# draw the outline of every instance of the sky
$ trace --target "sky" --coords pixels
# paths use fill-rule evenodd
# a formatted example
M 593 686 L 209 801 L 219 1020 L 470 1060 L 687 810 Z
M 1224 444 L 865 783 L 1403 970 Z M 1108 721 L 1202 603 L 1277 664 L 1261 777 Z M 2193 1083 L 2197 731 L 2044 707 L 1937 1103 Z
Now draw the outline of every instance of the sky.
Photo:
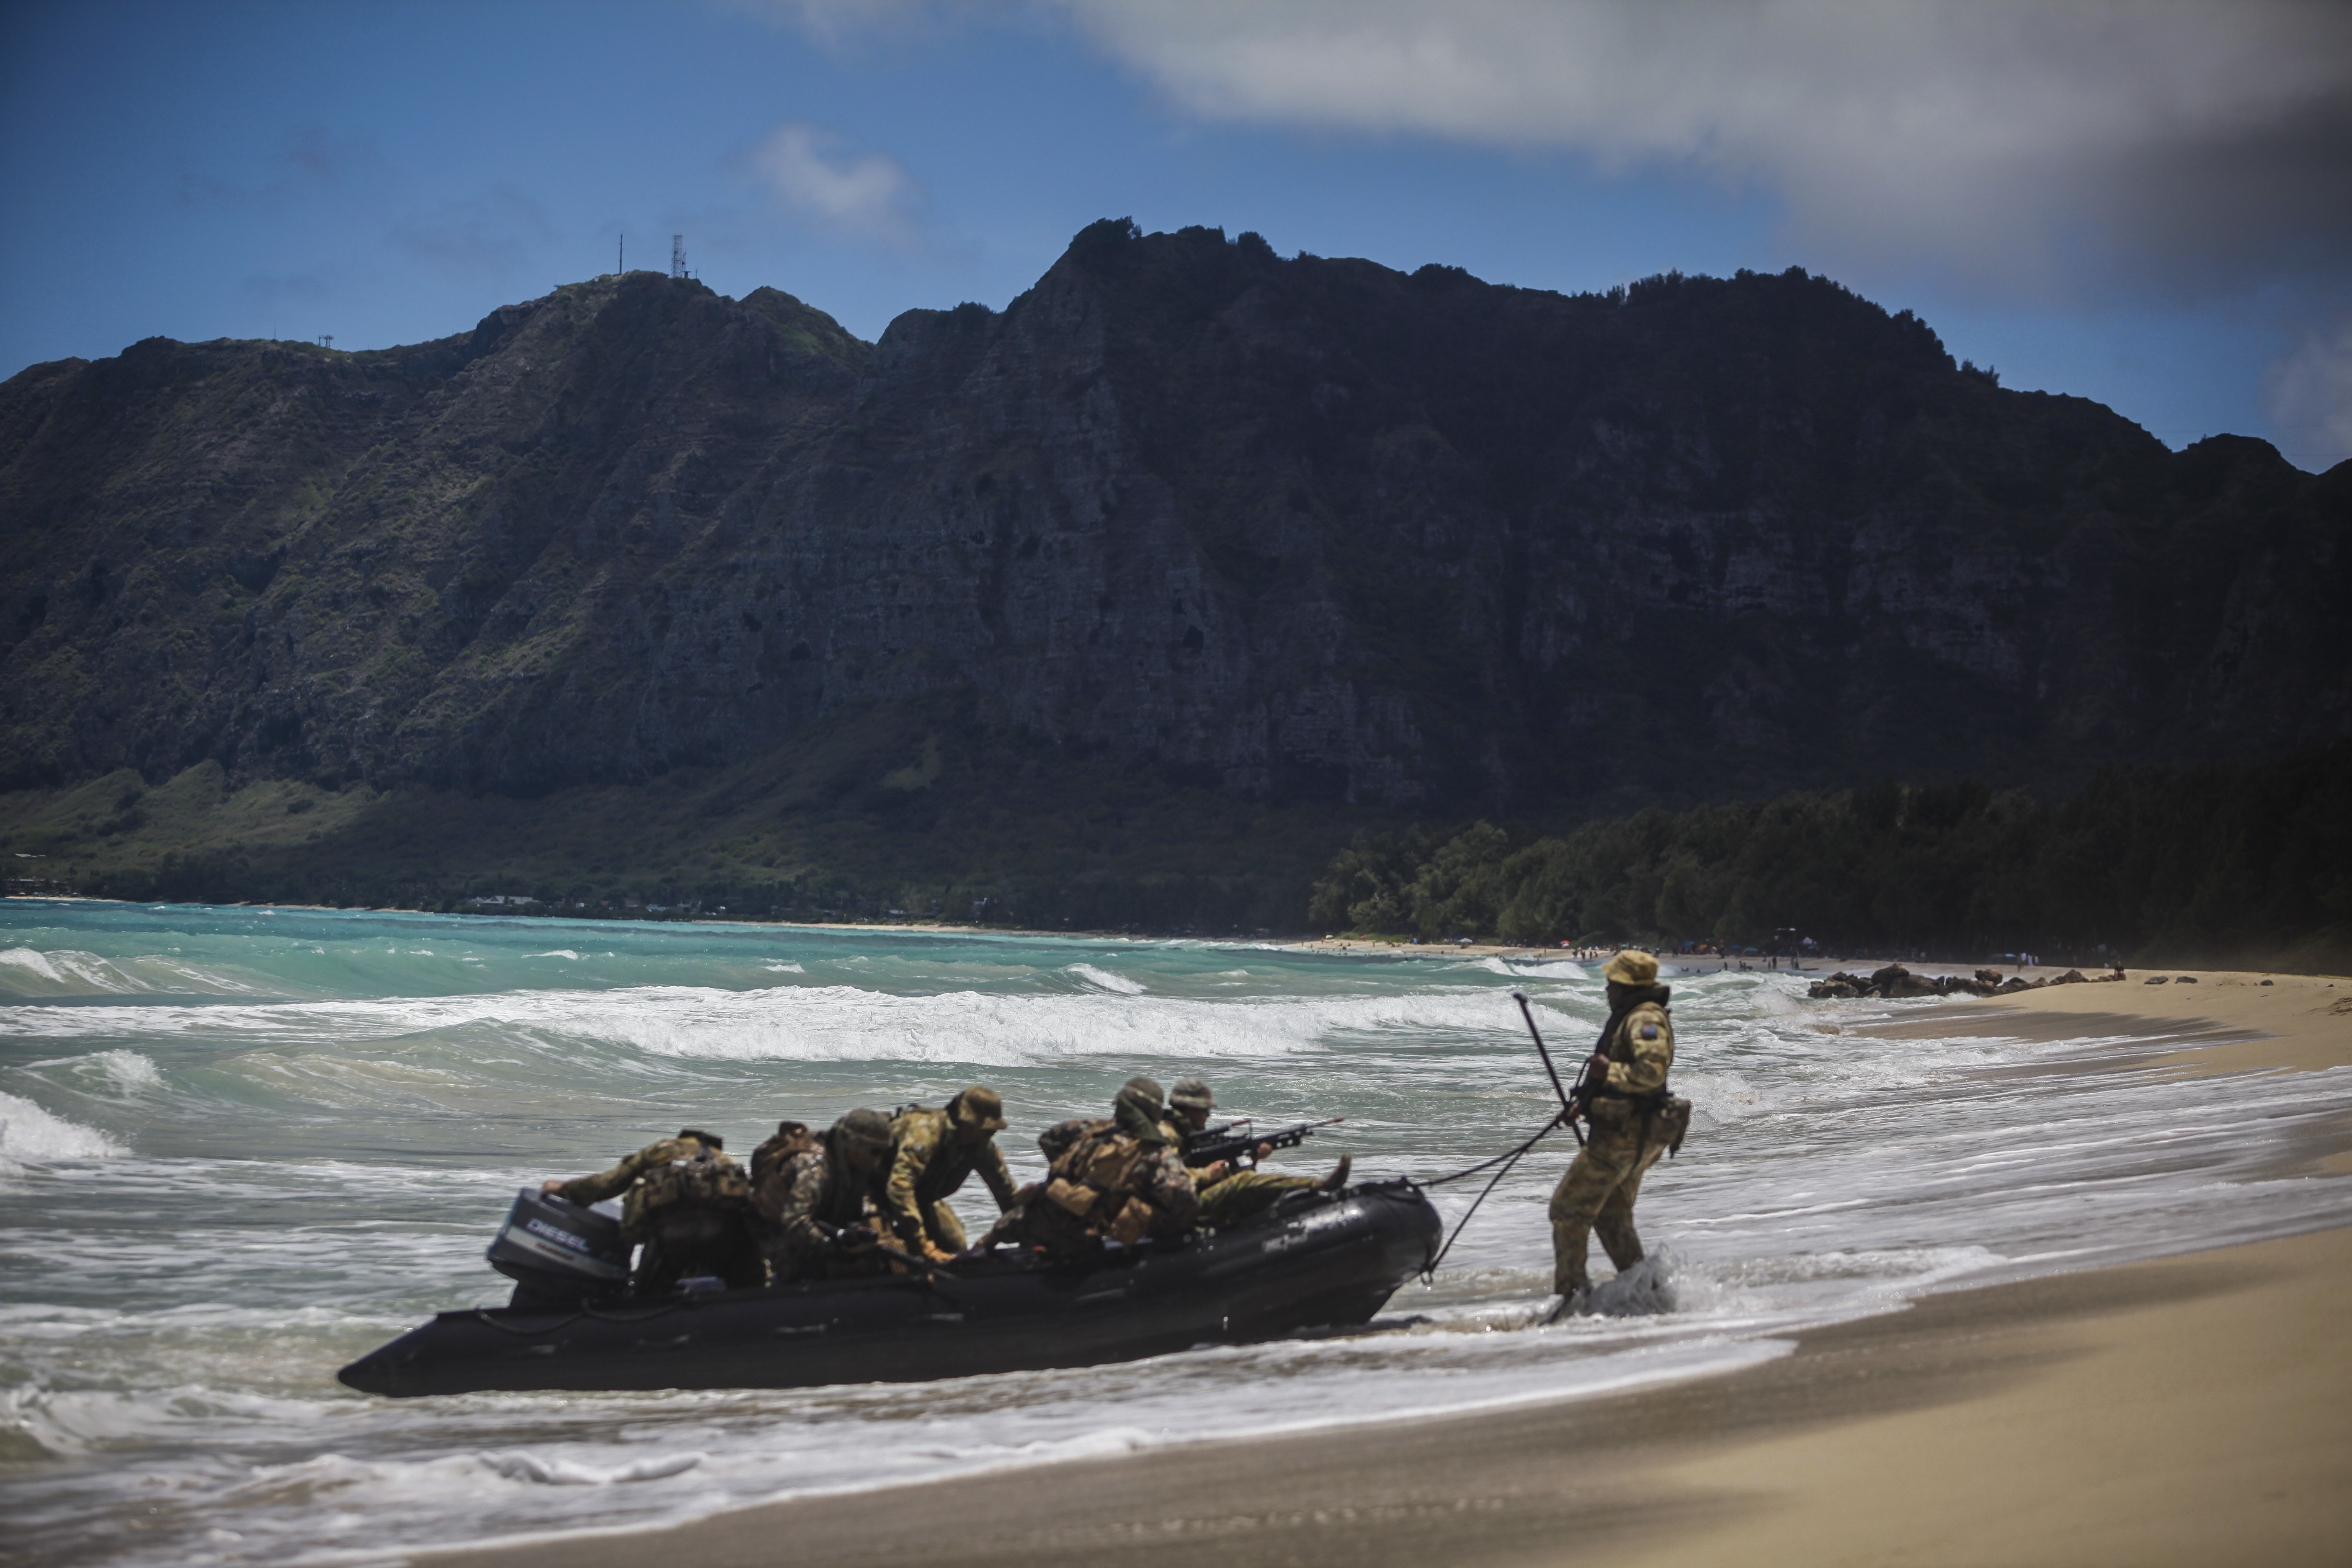
M 1804 268 L 1929 321 L 1955 356 L 1998 368 L 2003 385 L 2095 397 L 2177 447 L 2220 432 L 2261 437 L 2314 472 L 2352 454 L 2352 6 L 2284 0 L 516 0 L 252 3 L 0 0 L 0 195 L 13 242 L 0 252 L 0 376 L 48 359 L 108 356 L 147 336 L 320 339 L 353 350 L 449 336 L 503 304 L 626 265 L 667 269 L 675 233 L 692 273 L 725 295 L 777 286 L 872 340 L 904 309 L 1008 304 L 1094 219 L 1258 231 L 1279 251 L 1460 266 L 1492 282 L 1576 292 L 1658 273 Z

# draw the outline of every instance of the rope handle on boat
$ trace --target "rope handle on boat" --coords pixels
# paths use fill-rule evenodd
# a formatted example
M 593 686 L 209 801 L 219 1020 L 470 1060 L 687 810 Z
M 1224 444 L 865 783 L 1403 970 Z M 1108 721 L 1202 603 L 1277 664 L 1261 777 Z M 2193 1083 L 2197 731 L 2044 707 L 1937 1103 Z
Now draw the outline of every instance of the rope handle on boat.
M 1500 1166 L 1453 1228 L 1444 1242 L 1420 1272 L 1423 1283 L 1429 1282 L 1465 1227 L 1495 1188 L 1522 1157 L 1565 1122 L 1567 1114 L 1564 1110 L 1516 1147 L 1503 1153 L 1449 1174 L 1416 1181 L 1415 1184 L 1423 1187 L 1444 1184 L 1473 1175 L 1492 1166 Z

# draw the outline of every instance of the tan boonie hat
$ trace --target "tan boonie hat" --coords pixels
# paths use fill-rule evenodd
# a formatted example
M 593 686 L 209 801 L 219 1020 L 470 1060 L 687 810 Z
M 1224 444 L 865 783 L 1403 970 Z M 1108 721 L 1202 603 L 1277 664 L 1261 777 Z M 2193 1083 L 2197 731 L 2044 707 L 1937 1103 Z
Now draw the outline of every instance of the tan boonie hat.
M 1189 1076 L 1176 1080 L 1169 1095 L 1169 1104 L 1187 1110 L 1213 1110 L 1214 1106 L 1213 1093 L 1202 1079 Z
M 1655 984 L 1658 974 L 1658 963 L 1654 955 L 1637 950 L 1621 950 L 1604 967 L 1602 976 L 1605 981 L 1623 984 L 1646 986 Z
M 990 1131 L 1000 1131 L 1006 1127 L 1001 1098 L 997 1092 L 984 1086 L 975 1085 L 968 1088 L 956 1097 L 953 1119 L 959 1126 L 968 1127 L 976 1126 Z

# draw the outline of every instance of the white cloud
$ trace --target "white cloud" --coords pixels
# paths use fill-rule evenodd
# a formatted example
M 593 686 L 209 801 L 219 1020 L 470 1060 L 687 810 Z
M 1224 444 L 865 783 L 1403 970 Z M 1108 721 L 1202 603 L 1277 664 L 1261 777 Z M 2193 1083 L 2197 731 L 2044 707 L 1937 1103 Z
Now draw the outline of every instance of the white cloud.
M 2296 349 L 2271 367 L 2263 381 L 2263 409 L 2282 430 L 2288 457 L 2303 468 L 2320 469 L 2352 457 L 2352 316 L 2337 321 L 2331 330 L 2311 335 Z
M 2198 289 L 2281 267 L 2334 268 L 2352 254 L 2352 6 L 2300 0 L 1043 0 L 1192 116 L 1372 134 L 1419 134 L 1513 148 L 1572 150 L 1613 171 L 1665 165 L 1778 194 L 1800 238 L 1940 269 L 2016 292 L 2062 292 L 2127 280 L 2167 289 Z
M 859 152 L 846 146 L 839 134 L 807 121 L 794 121 L 776 126 L 751 153 L 751 163 L 767 186 L 786 206 L 823 226 L 860 238 L 898 246 L 914 245 L 919 236 L 917 216 L 924 195 L 919 184 L 898 161 L 879 151 Z

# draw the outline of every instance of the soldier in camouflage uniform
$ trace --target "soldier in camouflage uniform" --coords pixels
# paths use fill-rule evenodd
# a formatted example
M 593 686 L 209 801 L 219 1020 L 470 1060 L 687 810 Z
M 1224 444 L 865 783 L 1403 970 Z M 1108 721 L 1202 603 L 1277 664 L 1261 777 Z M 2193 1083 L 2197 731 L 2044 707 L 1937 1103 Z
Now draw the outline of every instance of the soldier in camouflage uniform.
M 1006 1126 L 999 1094 L 984 1086 L 971 1086 L 953 1098 L 943 1110 L 907 1107 L 891 1120 L 892 1153 L 885 1194 L 887 1219 L 901 1246 L 938 1262 L 950 1260 L 967 1246 L 962 1225 L 946 1201 L 977 1170 L 1002 1213 L 1015 1202 L 1015 1188 L 993 1134 Z
M 1282 1175 L 1255 1168 L 1231 1169 L 1223 1160 L 1192 1168 L 1201 1197 L 1200 1222 L 1205 1228 L 1229 1227 L 1265 1212 L 1286 1192 L 1318 1189 L 1334 1192 L 1344 1185 L 1351 1166 L 1351 1156 L 1343 1154 L 1334 1170 L 1324 1178 Z M 1171 1113 L 1180 1136 L 1204 1131 L 1214 1108 L 1213 1093 L 1202 1079 L 1190 1076 L 1178 1080 L 1169 1095 Z M 1270 1145 L 1260 1144 L 1255 1158 L 1263 1159 L 1273 1152 Z
M 1675 1051 L 1667 988 L 1657 984 L 1658 963 L 1650 953 L 1629 950 L 1619 952 L 1603 970 L 1611 1012 L 1595 1047 L 1591 1068 L 1600 1086 L 1585 1106 L 1586 1141 L 1551 1197 L 1549 1212 L 1555 1248 L 1554 1290 L 1562 1298 L 1559 1311 L 1577 1310 L 1589 1286 L 1587 1261 L 1591 1234 L 1598 1229 L 1605 1252 L 1621 1273 L 1645 1256 L 1632 1216 L 1643 1174 L 1664 1152 L 1679 1144 L 1688 1124 L 1689 1102 L 1667 1095 L 1666 1079 Z
M 1194 1226 L 1200 1201 L 1192 1177 L 1181 1163 L 1180 1136 L 1168 1120 L 1159 1083 L 1139 1075 L 1121 1088 L 1108 1121 L 1075 1121 L 1059 1124 L 1039 1139 L 1052 1163 L 1048 1180 L 1021 1194 L 1022 1199 L 982 1240 L 983 1247 L 1007 1241 L 1035 1247 L 1056 1258 L 1080 1257 L 1110 1239 L 1129 1245 L 1147 1237 L 1180 1236 Z
M 542 1184 L 542 1191 L 583 1206 L 623 1194 L 622 1237 L 643 1246 L 631 1281 L 632 1293 L 642 1296 L 668 1294 L 686 1277 L 716 1276 L 732 1289 L 761 1285 L 765 1272 L 751 1228 L 751 1182 L 740 1165 L 723 1152 L 721 1139 L 699 1129 L 683 1129 L 677 1136 L 645 1146 L 607 1171 L 570 1180 L 551 1179 Z
M 890 1122 L 877 1111 L 860 1108 L 845 1114 L 823 1133 L 813 1133 L 800 1122 L 787 1121 L 754 1153 L 752 1203 L 761 1246 L 777 1283 L 808 1279 L 850 1278 L 889 1271 L 889 1258 L 877 1248 L 890 1145 Z

